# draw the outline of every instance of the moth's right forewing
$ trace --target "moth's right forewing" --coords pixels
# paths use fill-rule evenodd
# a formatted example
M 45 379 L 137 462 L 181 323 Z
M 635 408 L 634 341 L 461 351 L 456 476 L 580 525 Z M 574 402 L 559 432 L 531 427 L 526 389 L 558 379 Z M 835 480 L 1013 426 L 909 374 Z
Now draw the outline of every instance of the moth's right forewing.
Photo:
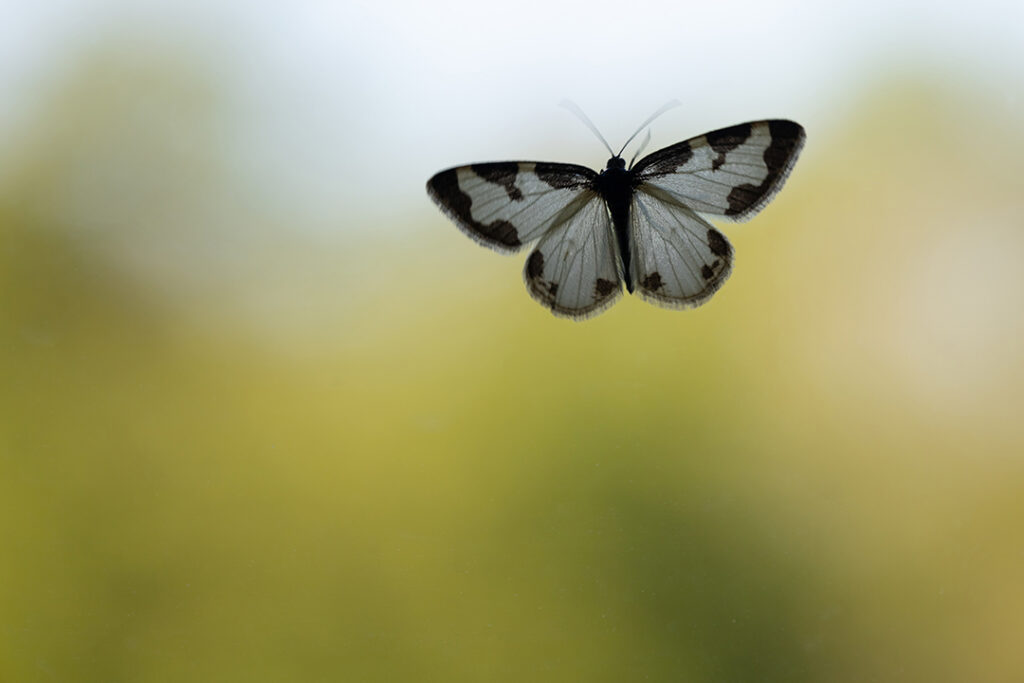
M 700 213 L 721 216 L 734 220 L 747 220 L 764 208 L 781 188 L 793 167 L 805 141 L 805 131 L 800 125 L 788 120 L 765 120 L 741 124 L 713 131 L 655 152 L 640 160 L 634 169 L 640 179 L 648 185 L 668 194 L 676 201 Z
M 584 192 L 589 190 L 596 173 L 582 166 L 541 162 L 497 162 L 468 165 L 448 169 L 433 176 L 427 183 L 428 194 L 459 228 L 477 242 L 503 253 L 511 253 L 538 239 L 550 229 L 561 212 Z

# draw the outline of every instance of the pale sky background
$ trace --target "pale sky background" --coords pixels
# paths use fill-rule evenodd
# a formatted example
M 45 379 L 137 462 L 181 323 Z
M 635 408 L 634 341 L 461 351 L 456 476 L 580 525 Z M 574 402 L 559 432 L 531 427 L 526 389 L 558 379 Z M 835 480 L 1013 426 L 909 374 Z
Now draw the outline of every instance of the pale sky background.
M 990 91 L 1024 122 L 1024 1 L 979 0 L 974 2 L 644 2 L 522 0 L 508 4 L 443 0 L 436 2 L 155 2 L 52 0 L 40 3 L 7 3 L 0 13 L 0 141 L 1 153 L 27 128 L 46 89 L 71 72 L 81 54 L 109 40 L 176 55 L 224 82 L 225 96 L 238 103 L 227 149 L 309 226 L 337 229 L 338 213 L 375 217 L 374 222 L 408 220 L 410 213 L 431 210 L 422 189 L 427 177 L 444 167 L 472 161 L 534 158 L 602 166 L 608 155 L 589 131 L 556 103 L 568 97 L 585 110 L 616 148 L 650 112 L 672 98 L 684 103 L 655 123 L 649 151 L 713 128 L 762 117 L 786 117 L 800 121 L 810 133 L 806 155 L 815 155 L 815 137 L 834 132 L 843 112 L 866 84 L 905 72 L 965 82 Z

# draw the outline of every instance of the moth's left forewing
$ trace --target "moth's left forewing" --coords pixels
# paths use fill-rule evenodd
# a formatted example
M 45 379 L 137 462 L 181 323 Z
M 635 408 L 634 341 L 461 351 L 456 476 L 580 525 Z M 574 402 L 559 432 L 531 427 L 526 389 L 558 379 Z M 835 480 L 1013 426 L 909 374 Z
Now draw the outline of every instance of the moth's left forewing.
M 562 211 L 590 187 L 595 172 L 582 166 L 541 162 L 512 161 L 473 164 L 451 168 L 434 175 L 427 183 L 428 194 L 462 231 L 479 243 L 501 253 L 512 253 L 535 241 L 548 231 Z
M 741 124 L 713 131 L 655 152 L 640 160 L 633 169 L 639 180 L 664 193 L 696 212 L 725 217 L 734 220 L 746 220 L 756 214 L 778 193 L 792 169 L 805 141 L 805 131 L 800 125 L 788 120 L 767 120 Z

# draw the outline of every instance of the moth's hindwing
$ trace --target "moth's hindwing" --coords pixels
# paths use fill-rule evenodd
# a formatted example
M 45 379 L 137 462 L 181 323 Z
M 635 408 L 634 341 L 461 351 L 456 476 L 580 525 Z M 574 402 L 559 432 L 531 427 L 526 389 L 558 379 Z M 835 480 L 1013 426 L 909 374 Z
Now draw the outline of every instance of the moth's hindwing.
M 741 124 L 713 131 L 655 152 L 641 159 L 633 169 L 641 181 L 668 194 L 672 198 L 696 212 L 722 216 L 735 220 L 746 220 L 761 210 L 781 188 L 792 168 L 805 141 L 805 131 L 799 124 L 785 120 L 767 120 Z
M 531 296 L 558 316 L 581 319 L 598 314 L 613 304 L 621 294 L 620 262 L 617 255 L 610 217 L 604 201 L 596 192 L 588 191 L 579 196 L 554 219 L 552 227 L 542 238 L 526 261 L 523 276 Z
M 631 273 L 637 294 L 649 302 L 672 308 L 693 308 L 708 300 L 724 283 L 731 273 L 733 256 L 732 246 L 716 228 L 662 190 L 643 183 L 634 194 L 630 212 Z
M 512 253 L 540 237 L 550 229 L 562 210 L 590 186 L 597 173 L 582 166 L 539 162 L 499 162 L 468 165 L 452 168 L 436 174 L 427 183 L 428 194 L 438 205 L 465 233 L 478 242 L 502 253 Z

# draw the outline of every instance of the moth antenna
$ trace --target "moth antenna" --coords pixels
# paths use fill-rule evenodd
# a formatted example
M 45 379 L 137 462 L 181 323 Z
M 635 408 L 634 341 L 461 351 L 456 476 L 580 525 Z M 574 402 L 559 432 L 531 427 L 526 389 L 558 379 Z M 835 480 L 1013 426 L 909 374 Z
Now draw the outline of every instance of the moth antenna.
M 575 103 L 567 99 L 560 101 L 560 106 L 564 107 L 578 117 L 599 139 L 613 156 L 616 156 L 608 143 L 603 137 L 595 125 Z
M 627 140 L 622 147 L 622 148 L 617 156 L 621 156 L 622 152 L 625 148 L 642 130 L 648 126 L 658 117 L 667 111 L 682 104 L 679 100 L 674 99 L 661 106 L 657 111 L 656 111 L 642 124 L 638 128 Z
M 636 160 L 641 153 L 646 147 L 649 143 L 651 139 L 651 133 L 648 127 L 645 137 L 643 141 L 637 150 L 629 165 L 629 168 L 632 168 Z

